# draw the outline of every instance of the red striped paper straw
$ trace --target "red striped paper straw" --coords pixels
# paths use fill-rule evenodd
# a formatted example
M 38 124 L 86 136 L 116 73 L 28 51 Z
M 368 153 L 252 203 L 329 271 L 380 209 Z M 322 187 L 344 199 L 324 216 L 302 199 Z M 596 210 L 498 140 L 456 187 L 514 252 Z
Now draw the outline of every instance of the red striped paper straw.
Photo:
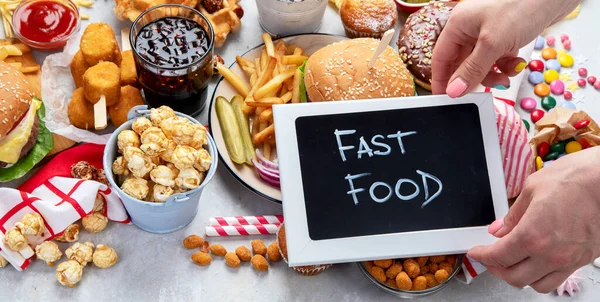
M 206 226 L 206 236 L 212 237 L 227 236 L 237 236 L 260 235 L 269 235 L 276 234 L 276 233 L 280 225 L 270 224 L 266 224 L 262 225 L 253 225 L 231 226 Z
M 209 226 L 233 226 L 256 225 L 261 225 L 274 224 L 278 225 L 283 223 L 284 220 L 283 215 L 266 215 L 262 216 L 245 216 L 223 217 L 215 217 L 209 219 Z

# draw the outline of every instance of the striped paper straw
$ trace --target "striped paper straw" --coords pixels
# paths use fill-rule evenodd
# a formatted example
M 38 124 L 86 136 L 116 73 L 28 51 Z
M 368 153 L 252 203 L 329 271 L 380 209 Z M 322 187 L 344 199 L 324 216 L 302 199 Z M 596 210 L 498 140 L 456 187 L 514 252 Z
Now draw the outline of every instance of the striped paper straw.
M 283 215 L 266 215 L 262 216 L 245 216 L 223 217 L 215 217 L 209 219 L 209 226 L 234 226 L 255 225 L 259 225 L 274 224 L 278 225 L 284 222 Z
M 275 234 L 280 226 L 273 224 L 267 224 L 263 225 L 254 225 L 232 226 L 206 226 L 206 236 L 212 237 L 225 236 L 237 236 L 260 235 L 268 235 Z

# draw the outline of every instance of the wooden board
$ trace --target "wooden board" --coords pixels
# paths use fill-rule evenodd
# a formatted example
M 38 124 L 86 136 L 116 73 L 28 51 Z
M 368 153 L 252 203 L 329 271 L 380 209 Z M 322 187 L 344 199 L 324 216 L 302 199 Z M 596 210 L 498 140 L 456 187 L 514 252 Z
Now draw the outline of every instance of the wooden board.
M 75 145 L 76 142 L 62 136 L 53 133 L 54 141 L 54 147 L 52 151 L 47 155 L 49 156 L 61 152 Z M 26 73 L 25 76 L 29 82 L 33 90 L 33 93 L 41 98 L 41 71 L 33 73 Z M 25 53 L 21 56 L 8 57 L 5 61 L 8 62 L 21 62 L 23 67 L 34 66 L 37 64 L 35 60 L 30 53 Z

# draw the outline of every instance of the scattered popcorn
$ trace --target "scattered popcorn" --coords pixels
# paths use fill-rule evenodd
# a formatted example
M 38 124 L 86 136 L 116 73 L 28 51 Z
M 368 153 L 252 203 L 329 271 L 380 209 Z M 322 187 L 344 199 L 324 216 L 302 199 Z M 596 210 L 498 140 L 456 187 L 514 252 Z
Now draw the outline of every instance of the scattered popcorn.
M 75 260 L 70 260 L 59 264 L 56 269 L 56 278 L 59 283 L 65 286 L 73 287 L 81 280 L 83 272 L 83 266 Z
M 70 224 L 65 230 L 62 235 L 59 236 L 55 238 L 56 241 L 72 243 L 78 241 L 79 237 L 79 229 L 80 231 L 79 225 L 75 224 Z
M 89 180 L 92 180 L 94 177 L 94 173 L 96 169 L 92 165 L 87 162 L 83 161 L 81 161 L 71 166 L 71 176 L 74 178 Z
M 36 247 L 35 250 L 37 258 L 38 259 L 46 262 L 48 266 L 53 266 L 56 261 L 60 260 L 62 253 L 59 248 L 57 244 L 51 241 L 46 241 Z
M 24 215 L 22 219 L 14 225 L 20 230 L 20 233 L 26 236 L 28 235 L 37 236 L 41 235 L 45 228 L 43 218 L 37 213 L 28 214 L 30 213 Z
M 107 227 L 108 221 L 107 217 L 105 217 L 102 213 L 98 212 L 95 212 L 87 216 L 82 219 L 82 224 L 83 226 L 88 232 L 95 233 L 99 232 L 103 230 Z
M 103 244 L 99 244 L 93 254 L 93 264 L 98 267 L 104 269 L 108 268 L 112 266 L 117 262 L 118 258 L 116 251 L 112 248 Z
M 17 227 L 13 227 L 6 232 L 3 239 L 4 244 L 11 250 L 16 252 L 20 251 L 24 249 L 28 246 L 28 243 L 26 238 L 20 231 Z
M 93 243 L 89 242 L 85 242 L 84 245 L 78 242 L 73 245 L 67 249 L 65 253 L 68 259 L 77 261 L 79 263 L 83 266 L 85 266 L 90 262 L 92 262 L 93 252 L 94 247 Z
M 3 257 L 0 254 L 0 268 L 6 267 L 8 265 L 8 261 Z

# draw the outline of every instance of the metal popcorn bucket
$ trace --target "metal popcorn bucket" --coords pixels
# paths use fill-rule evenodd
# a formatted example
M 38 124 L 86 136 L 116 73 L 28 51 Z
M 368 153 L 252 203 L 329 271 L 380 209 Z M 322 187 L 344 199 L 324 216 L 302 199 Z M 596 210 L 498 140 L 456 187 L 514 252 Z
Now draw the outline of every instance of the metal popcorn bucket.
M 133 223 L 138 227 L 148 232 L 162 234 L 173 232 L 184 227 L 192 221 L 197 214 L 200 198 L 203 190 L 213 177 L 217 169 L 218 155 L 216 146 L 210 134 L 207 131 L 208 142 L 208 146 L 207 150 L 212 158 L 212 163 L 210 169 L 206 172 L 206 176 L 203 182 L 198 188 L 182 193 L 172 195 L 165 203 L 159 203 L 142 201 L 134 198 L 124 193 L 116 183 L 112 170 L 112 164 L 118 155 L 117 140 L 117 136 L 121 131 L 130 129 L 134 119 L 142 116 L 149 117 L 149 111 L 147 106 L 136 106 L 130 110 L 128 116 L 130 120 L 118 128 L 111 136 L 105 148 L 103 163 L 105 173 L 113 189 L 117 191 Z M 176 112 L 177 116 L 188 118 L 192 123 L 200 124 L 197 120 L 184 114 Z

